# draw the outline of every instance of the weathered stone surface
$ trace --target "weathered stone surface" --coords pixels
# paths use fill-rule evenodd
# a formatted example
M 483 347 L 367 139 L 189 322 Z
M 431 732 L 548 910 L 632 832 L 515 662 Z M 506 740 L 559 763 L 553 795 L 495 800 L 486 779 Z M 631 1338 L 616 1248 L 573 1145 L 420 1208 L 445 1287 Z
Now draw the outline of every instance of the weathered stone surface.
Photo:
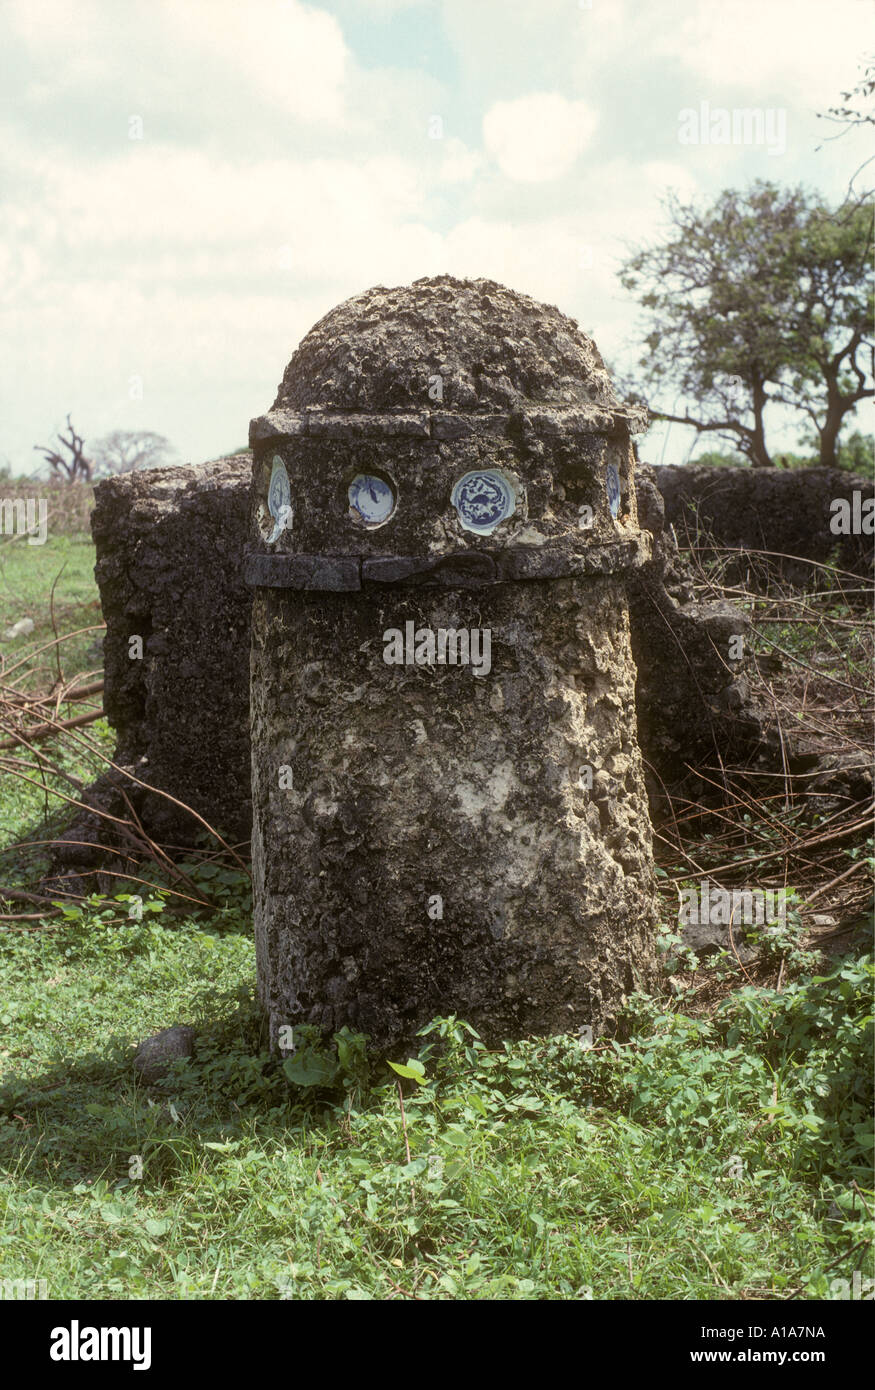
M 689 568 L 681 561 L 673 534 L 663 528 L 662 499 L 655 486 L 654 469 L 639 465 L 636 475 L 640 514 L 653 533 L 653 559 L 629 576 L 632 648 L 637 670 L 636 696 L 640 741 L 654 778 L 648 785 L 652 801 L 659 801 L 662 783 L 672 783 L 686 776 L 687 767 L 747 763 L 753 760 L 770 765 L 781 755 L 777 744 L 765 734 L 766 717 L 751 701 L 743 675 L 749 664 L 750 623 L 745 614 L 730 603 L 702 603 L 694 597 Z M 734 660 L 730 653 L 738 647 L 730 640 L 741 637 L 743 655 Z
M 453 413 L 440 411 L 431 415 L 430 431 L 433 438 L 443 441 L 452 441 L 471 436 L 473 434 L 502 436 L 507 433 L 508 422 L 506 414 L 484 414 L 479 416 L 472 413 Z
M 308 436 L 258 442 L 254 449 L 254 490 L 260 504 L 257 511 L 258 549 L 266 548 L 270 528 L 266 501 L 274 460 L 281 460 L 290 481 L 294 523 L 268 545 L 274 554 L 326 554 L 368 558 L 386 555 L 441 556 L 448 552 L 483 548 L 483 537 L 464 528 L 451 501 L 455 484 L 467 473 L 495 469 L 516 481 L 516 510 L 489 538 L 490 551 L 543 544 L 577 546 L 612 542 L 637 530 L 630 447 L 619 436 L 605 437 L 593 448 L 593 436 L 537 438 L 506 427 L 502 434 L 469 431 L 453 442 L 407 436 L 341 438 Z M 390 484 L 397 498 L 394 513 L 385 524 L 373 528 L 352 522 L 347 488 L 357 474 L 374 475 Z M 617 521 L 611 516 L 606 493 L 606 469 L 613 465 L 620 481 L 624 507 Z M 592 527 L 584 533 L 580 524 L 583 505 L 592 509 Z
M 244 574 L 247 583 L 254 586 L 335 591 L 358 590 L 361 586 L 360 562 L 356 557 L 324 555 L 265 554 L 249 553 L 246 559 Z
M 428 437 L 430 433 L 428 416 L 423 413 L 407 413 L 372 415 L 359 412 L 346 413 L 311 411 L 308 413 L 309 431 L 311 436 L 346 440 L 369 437 L 374 434 L 381 436 Z
M 104 641 L 105 711 L 119 738 L 114 761 L 129 766 L 138 778 L 192 805 L 208 822 L 240 839 L 247 837 L 251 817 L 248 712 L 250 594 L 245 587 L 242 570 L 248 523 L 248 488 L 251 460 L 248 454 L 195 467 L 170 468 L 112 477 L 97 484 L 92 530 L 97 550 L 96 574 L 107 631 Z M 127 785 L 151 833 L 174 844 L 191 839 L 201 828 L 165 798 L 143 794 Z M 142 638 L 142 659 L 137 658 L 131 639 Z
M 133 1058 L 133 1065 L 142 1080 L 149 1084 L 159 1084 L 166 1076 L 174 1060 L 192 1057 L 195 1050 L 195 1028 L 185 1025 L 177 1025 L 161 1031 L 140 1043 Z
M 581 513 L 588 508 L 592 520 L 583 544 L 615 541 L 620 534 L 637 532 L 628 430 L 641 421 L 615 397 L 598 351 L 569 318 L 490 281 L 460 281 L 444 275 L 397 290 L 377 289 L 337 307 L 308 333 L 289 364 L 272 411 L 252 424 L 257 529 L 277 554 L 326 554 L 367 559 L 386 556 L 443 556 L 452 551 L 478 548 L 482 538 L 465 527 L 450 502 L 460 478 L 486 468 L 502 472 L 516 487 L 516 510 L 490 537 L 490 551 L 545 543 L 575 546 L 581 538 Z M 355 475 L 375 476 L 394 491 L 394 512 L 382 526 L 355 524 L 346 492 Z M 280 463 L 289 478 L 294 523 L 275 536 L 266 503 L 271 475 Z M 307 419 L 306 431 L 268 437 L 264 420 Z M 612 467 L 619 481 L 619 516 L 611 516 L 605 482 Z
M 382 412 L 424 402 L 434 372 L 443 379 L 443 407 L 490 417 L 487 431 L 468 428 L 445 440 L 371 437 L 366 426 L 342 439 L 332 431 L 306 437 L 255 445 L 253 464 L 254 551 L 311 559 L 314 554 L 360 558 L 364 588 L 351 594 L 256 588 L 252 624 L 253 875 L 259 988 L 274 1044 L 283 1025 L 314 1023 L 327 1033 L 347 1025 L 365 1031 L 381 1049 L 401 1044 L 435 1013 L 460 1013 L 489 1038 L 613 1026 L 626 992 L 653 979 L 656 905 L 649 823 L 635 720 L 625 570 L 645 562 L 650 543 L 637 526 L 628 427 L 593 344 L 559 313 L 494 284 L 438 278 L 403 289 L 372 291 L 337 308 L 304 339 L 285 375 L 277 406 L 331 414 L 339 408 Z M 270 481 L 281 464 L 289 483 L 294 522 L 277 536 L 267 525 Z M 476 661 L 416 660 L 413 645 L 442 635 L 456 656 L 482 640 Z M 364 526 L 345 498 L 356 475 L 367 507 L 379 504 L 379 525 Z M 611 785 L 590 796 L 592 770 L 605 773 Z M 539 434 L 527 409 L 535 403 L 550 422 Z M 485 536 L 477 527 L 485 505 L 498 518 Z M 385 659 L 403 631 L 409 646 L 394 662 Z M 567 433 L 559 408 L 579 405 Z M 456 500 L 472 488 L 463 525 Z M 606 422 L 600 439 L 592 421 L 598 411 Z
M 442 275 L 399 288 L 370 290 L 333 309 L 308 333 L 286 368 L 273 408 L 374 411 L 427 408 L 429 385 L 438 376 L 442 384 L 441 409 L 506 413 L 529 405 L 597 407 L 607 416 L 628 415 L 616 397 L 599 351 L 573 320 L 553 309 L 486 279 L 463 281 Z M 457 332 L 462 321 L 467 325 L 463 341 Z
M 831 530 L 831 501 L 842 498 L 851 501 L 856 490 L 863 499 L 875 496 L 874 482 L 837 469 L 721 468 L 693 465 L 679 467 L 661 466 L 654 469 L 656 484 L 664 499 L 666 522 L 673 525 L 682 544 L 687 533 L 694 536 L 710 533 L 718 546 L 765 550 L 777 556 L 791 556 L 832 563 L 856 574 L 871 576 L 875 559 L 875 538 L 870 534 L 839 535 Z M 792 580 L 811 580 L 810 567 L 785 562 L 784 571 Z M 732 572 L 743 572 L 743 560 L 738 560 Z
M 534 579 L 549 579 L 578 574 L 618 574 L 638 568 L 651 557 L 650 539 L 645 533 L 631 538 L 584 547 L 579 543 L 572 545 L 546 545 L 539 547 L 509 549 L 497 557 L 498 576 L 502 581 Z
M 108 630 L 105 642 L 106 710 L 119 736 L 116 760 L 150 783 L 192 803 L 207 819 L 214 815 L 240 839 L 247 839 L 251 828 L 248 659 L 252 590 L 245 583 L 243 557 L 248 545 L 249 455 L 195 467 L 121 476 L 99 485 L 96 523 L 97 573 Z M 772 745 L 762 742 L 762 715 L 745 702 L 730 710 L 735 681 L 714 649 L 715 634 L 745 631 L 744 615 L 730 606 L 723 619 L 694 600 L 691 575 L 679 558 L 670 531 L 663 539 L 663 501 L 654 481 L 657 471 L 640 466 L 636 472 L 637 509 L 642 524 L 654 537 L 654 558 L 630 585 L 631 640 L 638 671 L 636 694 L 639 742 L 654 776 L 648 791 L 657 798 L 660 780 L 671 783 L 684 774 L 684 763 L 713 763 L 717 750 L 725 764 L 770 755 Z M 182 842 L 197 828 L 163 799 L 141 798 L 129 782 L 125 785 L 149 831 Z M 377 556 L 363 562 L 362 578 L 370 583 L 394 583 L 435 564 L 434 557 Z M 115 774 L 94 788 L 94 801 L 116 815 L 126 813 Z M 96 817 L 86 817 L 69 829 L 69 840 L 101 841 L 107 829 Z M 191 699 L 191 677 L 180 674 L 177 652 L 195 654 L 199 668 L 195 701 Z M 72 864 L 89 864 L 95 854 L 72 842 L 58 857 Z M 137 631 L 144 635 L 146 664 L 128 659 L 128 638 Z M 549 547 L 531 548 L 532 564 L 551 564 Z M 171 641 L 155 646 L 148 637 L 167 628 Z M 196 517 L 194 537 L 181 518 Z M 499 561 L 514 566 L 514 551 L 508 551 Z M 590 453 L 599 458 L 596 440 L 590 440 Z M 740 479 L 748 470 L 731 470 Z
M 592 406 L 584 408 L 556 410 L 529 409 L 527 418 L 534 433 L 552 436 L 586 433 L 595 434 L 610 433 L 616 425 L 625 424 L 631 433 L 646 424 L 646 416 L 635 407 L 627 406 L 609 412 Z
M 806 770 L 805 785 L 819 812 L 828 814 L 853 802 L 871 802 L 873 794 L 873 771 L 872 758 L 866 750 L 853 752 L 825 753 L 811 760 L 811 766 Z
M 368 582 L 392 584 L 402 581 L 433 567 L 434 562 L 431 558 L 387 555 L 368 559 L 362 561 L 361 574 L 363 582 Z
M 622 994 L 647 981 L 651 967 L 652 889 L 648 816 L 634 726 L 634 675 L 621 579 L 568 579 L 548 585 L 520 584 L 426 596 L 422 591 L 349 595 L 260 593 L 255 604 L 253 703 L 256 919 L 260 988 L 275 1039 L 281 1024 L 310 1021 L 327 1030 L 349 1024 L 385 1043 L 405 1037 L 431 1015 L 456 1011 L 494 1037 L 611 1024 Z M 383 632 L 411 620 L 418 626 L 491 628 L 492 670 L 479 679 L 466 667 L 387 666 L 383 660 Z M 586 792 L 579 771 L 586 764 L 612 770 L 616 794 L 601 804 Z M 276 771 L 282 763 L 293 768 L 293 789 L 280 789 Z M 441 920 L 427 915 L 434 894 L 443 897 Z
M 359 589 L 363 582 L 463 587 L 523 580 L 551 579 L 578 574 L 613 574 L 639 567 L 651 554 L 648 536 L 583 549 L 576 545 L 508 548 L 493 555 L 485 552 L 462 552 L 441 556 L 395 556 L 371 557 L 302 555 L 248 553 L 244 569 L 245 582 L 254 587 L 283 588 L 306 590 L 351 591 Z
M 498 582 L 495 559 L 489 554 L 477 552 L 463 552 L 446 556 L 412 557 L 385 556 L 368 559 L 362 563 L 362 581 L 385 583 L 413 583 L 438 584 L 446 586 L 473 586 Z
M 760 953 L 759 949 L 745 941 L 744 927 L 737 923 L 731 930 L 728 924 L 715 924 L 708 923 L 688 924 L 682 927 L 680 933 L 684 945 L 696 952 L 699 956 L 706 957 L 721 951 L 726 951 L 735 956 L 743 965 L 755 960 Z
M 298 436 L 308 433 L 308 421 L 305 413 L 282 410 L 275 410 L 254 419 L 250 422 L 249 435 L 250 448 L 256 444 L 268 439 L 280 436 Z

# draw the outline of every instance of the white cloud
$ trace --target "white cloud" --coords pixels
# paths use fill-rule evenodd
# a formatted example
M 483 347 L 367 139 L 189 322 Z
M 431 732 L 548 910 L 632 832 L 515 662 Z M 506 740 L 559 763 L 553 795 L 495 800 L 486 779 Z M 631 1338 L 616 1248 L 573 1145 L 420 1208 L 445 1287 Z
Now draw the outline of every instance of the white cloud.
M 0 101 L 8 111 L 0 131 L 0 301 L 4 312 L 0 372 L 5 388 L 0 452 L 31 463 L 30 447 L 72 408 L 77 425 L 93 436 L 117 425 L 159 428 L 194 459 L 243 441 L 248 416 L 264 408 L 299 337 L 338 301 L 378 283 L 395 285 L 440 272 L 495 278 L 571 313 L 613 361 L 631 353 L 638 311 L 616 283 L 615 272 L 631 246 L 660 235 L 659 203 L 666 190 L 711 196 L 726 180 L 763 172 L 762 152 L 678 146 L 676 112 L 705 98 L 722 106 L 788 105 L 794 140 L 780 177 L 825 182 L 831 168 L 855 168 L 850 139 L 816 157 L 808 153 L 827 131 L 813 117 L 855 81 L 859 0 L 755 0 L 595 0 L 590 11 L 565 0 L 240 0 L 141 0 L 121 8 L 112 0 L 0 0 L 10 37 L 0 61 Z M 360 55 L 351 48 L 370 15 L 380 24 L 380 43 Z M 125 385 L 132 372 L 145 378 L 145 400 L 130 402 Z M 146 139 L 128 140 L 129 113 L 143 112 Z M 429 116 L 443 114 L 445 138 L 429 139 Z M 399 47 L 392 45 L 392 16 L 398 14 Z
M 399 12 L 421 7 L 431 4 L 433 0 L 352 0 L 352 6 L 367 15 L 371 15 L 375 12 L 382 18 L 388 18 Z
M 641 174 L 650 190 L 655 190 L 661 195 L 670 190 L 677 194 L 682 200 L 689 200 L 698 190 L 698 184 L 693 172 L 687 167 L 672 161 L 647 161 L 641 168 Z
M 523 182 L 539 183 L 557 179 L 569 172 L 580 153 L 588 143 L 598 123 L 598 115 L 583 101 L 571 101 L 558 93 L 535 93 L 508 101 L 496 102 L 486 113 L 483 120 L 483 133 L 486 150 L 497 162 L 502 172 L 511 179 Z
M 450 183 L 468 182 L 479 172 L 484 162 L 482 152 L 469 149 L 462 140 L 455 138 L 445 140 L 442 152 L 443 156 L 439 168 L 439 177 L 443 182 Z
M 96 0 L 77 0 L 75 7 L 66 0 L 40 0 L 40 4 L 34 5 L 31 0 L 4 0 L 4 19 L 14 30 L 29 42 L 61 48 L 68 48 L 72 41 L 83 32 L 83 28 L 93 28 L 99 16 L 99 6 Z
M 723 96 L 734 89 L 751 102 L 781 101 L 809 109 L 827 106 L 854 83 L 858 57 L 871 48 L 872 0 L 807 0 L 663 0 L 657 5 L 645 5 L 636 0 L 594 0 L 592 8 L 578 15 L 576 69 L 582 80 L 604 64 L 614 69 L 626 56 L 638 63 L 645 54 L 655 76 L 659 71 L 659 60 L 675 60 L 688 71 L 691 86 L 678 93 L 678 105 L 684 106 L 687 96 Z
M 839 89 L 851 86 L 857 56 L 871 43 L 872 7 L 868 0 L 831 0 L 827 7 L 819 0 L 724 0 L 716 4 L 691 5 L 673 0 L 662 24 L 652 27 L 653 52 L 677 57 L 703 82 L 721 88 L 736 86 L 769 100 L 781 95 L 788 101 L 796 100 L 808 106 L 837 97 Z
M 477 85 L 488 102 L 490 96 L 534 89 L 549 90 L 562 86 L 570 52 L 569 43 L 579 13 L 574 0 L 441 0 L 442 25 L 451 40 L 459 66 Z M 612 6 L 615 0 L 594 0 L 596 7 Z
M 113 253 L 132 268 L 134 258 L 169 251 L 194 255 L 207 249 L 276 248 L 291 242 L 308 245 L 318 262 L 352 252 L 349 236 L 359 245 L 373 226 L 385 237 L 387 227 L 403 222 L 421 211 L 425 190 L 425 171 L 390 154 L 373 154 L 360 159 L 264 160 L 244 164 L 216 159 L 208 151 L 133 144 L 122 156 L 93 163 L 68 161 L 58 165 L 46 156 L 27 165 L 30 186 L 6 201 L 6 226 L 27 234 L 48 257 L 60 249 L 65 257 Z
M 241 85 L 250 87 L 258 102 L 305 123 L 338 124 L 344 120 L 344 86 L 350 57 L 337 18 L 322 10 L 289 0 L 181 0 L 151 0 L 151 4 L 120 8 L 109 0 L 38 0 L 4 0 L 4 16 L 13 35 L 26 45 L 32 75 L 27 88 L 29 99 L 45 104 L 70 89 L 92 98 L 103 88 L 126 90 L 135 111 L 144 100 L 184 104 L 205 95 L 211 106 L 223 95 L 232 103 Z
M 338 20 L 321 9 L 310 9 L 292 0 L 251 0 L 244 5 L 234 0 L 161 0 L 160 8 L 172 42 L 178 42 L 193 53 L 199 51 L 213 54 L 236 75 L 242 74 L 278 108 L 301 120 L 340 121 L 343 113 L 343 80 L 348 55 Z

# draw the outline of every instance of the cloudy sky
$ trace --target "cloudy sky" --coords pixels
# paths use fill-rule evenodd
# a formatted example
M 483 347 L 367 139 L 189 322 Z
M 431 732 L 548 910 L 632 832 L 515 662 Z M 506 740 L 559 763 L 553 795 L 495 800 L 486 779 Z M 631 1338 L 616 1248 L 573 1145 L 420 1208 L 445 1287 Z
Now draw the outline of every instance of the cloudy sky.
M 67 410 L 88 440 L 115 428 L 156 430 L 170 437 L 183 461 L 199 462 L 245 444 L 249 418 L 270 407 L 286 361 L 307 329 L 337 302 L 375 284 L 395 285 L 438 272 L 490 277 L 556 305 L 577 319 L 618 369 L 632 363 L 640 313 L 616 281 L 616 268 L 632 247 L 659 236 L 666 191 L 705 200 L 758 177 L 808 185 L 837 200 L 868 151 L 862 133 L 842 136 L 816 116 L 856 82 L 875 18 L 870 0 L 500 0 L 58 0 L 0 0 L 0 460 L 28 470 L 39 461 L 31 448 L 63 425 Z M 772 139 L 756 146 L 681 143 L 679 111 L 757 107 L 773 114 Z M 678 427 L 648 435 L 641 454 L 680 463 L 693 437 Z

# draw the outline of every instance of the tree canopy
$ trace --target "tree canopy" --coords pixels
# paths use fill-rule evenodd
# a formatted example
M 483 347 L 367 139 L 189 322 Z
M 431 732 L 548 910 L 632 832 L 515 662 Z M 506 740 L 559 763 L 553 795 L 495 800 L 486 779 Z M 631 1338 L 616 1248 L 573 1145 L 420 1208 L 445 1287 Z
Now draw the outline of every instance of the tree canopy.
M 800 422 L 817 434 L 821 464 L 837 466 L 840 429 L 862 399 L 873 396 L 871 211 L 857 201 L 832 211 L 820 197 L 801 188 L 786 189 L 759 180 L 746 190 L 725 190 L 712 207 L 702 210 L 671 195 L 666 203 L 673 231 L 661 245 L 638 250 L 621 268 L 620 282 L 638 298 L 648 317 L 641 379 L 654 417 L 687 424 L 730 443 L 757 467 L 771 464 L 766 415 L 769 404 L 781 404 L 798 413 Z M 674 413 L 678 398 L 690 402 L 683 415 Z

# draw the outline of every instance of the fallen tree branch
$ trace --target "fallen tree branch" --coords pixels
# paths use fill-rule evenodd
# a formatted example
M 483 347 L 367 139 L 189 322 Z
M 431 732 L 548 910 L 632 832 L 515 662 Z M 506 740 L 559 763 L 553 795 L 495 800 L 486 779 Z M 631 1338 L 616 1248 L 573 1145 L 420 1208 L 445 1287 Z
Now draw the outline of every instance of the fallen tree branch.
M 99 710 L 64 721 L 55 721 L 42 724 L 18 737 L 0 741 L 0 749 L 11 748 L 24 744 L 29 740 L 42 739 L 58 732 L 92 723 L 105 715 L 102 706 Z

